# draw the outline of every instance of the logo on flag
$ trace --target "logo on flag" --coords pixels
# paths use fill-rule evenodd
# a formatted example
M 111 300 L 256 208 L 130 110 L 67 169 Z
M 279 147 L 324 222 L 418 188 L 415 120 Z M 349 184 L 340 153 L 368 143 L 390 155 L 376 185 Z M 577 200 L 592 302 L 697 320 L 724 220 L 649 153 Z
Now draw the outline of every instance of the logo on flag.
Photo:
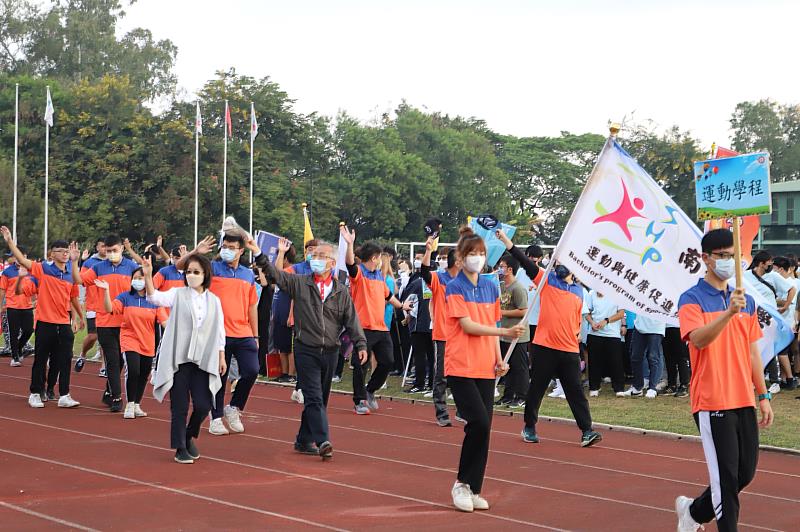
M 199 104 L 199 100 L 196 104 L 196 115 L 195 128 L 196 132 L 199 136 L 203 134 L 202 129 L 202 121 L 200 109 Z
M 254 109 L 254 105 L 251 101 L 251 121 L 250 125 L 251 141 L 255 139 L 258 134 L 258 125 Z
M 47 86 L 46 99 L 46 109 L 44 115 L 44 120 L 49 127 L 53 127 L 54 121 L 53 122 L 54 114 L 54 109 L 49 88 Z

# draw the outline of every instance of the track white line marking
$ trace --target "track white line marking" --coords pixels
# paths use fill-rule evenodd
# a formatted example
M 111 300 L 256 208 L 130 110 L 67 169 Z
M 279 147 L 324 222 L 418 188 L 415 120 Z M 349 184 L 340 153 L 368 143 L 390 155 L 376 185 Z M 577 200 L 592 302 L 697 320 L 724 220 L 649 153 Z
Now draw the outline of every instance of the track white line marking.
M 96 529 L 93 529 L 73 522 L 64 520 L 20 506 L 2 501 L 0 501 L 0 506 L 4 507 L 8 509 L 32 516 L 74 529 L 80 530 L 86 532 L 100 532 Z

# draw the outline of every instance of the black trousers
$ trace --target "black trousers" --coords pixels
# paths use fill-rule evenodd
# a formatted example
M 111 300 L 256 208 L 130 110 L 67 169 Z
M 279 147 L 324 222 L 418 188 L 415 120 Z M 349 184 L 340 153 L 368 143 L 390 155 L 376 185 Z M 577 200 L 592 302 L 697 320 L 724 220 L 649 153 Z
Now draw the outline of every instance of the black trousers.
M 538 420 L 538 412 L 545 392 L 551 379 L 555 377 L 560 379 L 567 401 L 579 427 L 583 431 L 591 430 L 592 424 L 588 401 L 584 394 L 581 381 L 580 358 L 578 353 L 571 353 L 535 345 L 531 373 L 531 382 L 524 413 L 525 427 L 534 428 Z
M 105 361 L 107 377 L 107 385 L 106 389 L 110 392 L 113 399 L 120 399 L 122 393 L 120 376 L 122 367 L 122 357 L 120 347 L 120 327 L 97 327 L 98 342 L 100 343 Z
M 434 380 L 432 388 L 433 394 L 433 401 L 435 409 L 436 418 L 443 421 L 449 419 L 446 400 L 447 381 L 444 376 L 444 359 L 446 346 L 446 342 L 437 340 L 435 343 L 435 355 Z
M 493 409 L 494 387 L 494 379 L 477 379 L 453 376 L 447 376 L 448 382 L 451 389 L 456 406 L 460 415 L 466 422 L 464 429 L 465 435 L 462 445 L 457 479 L 461 482 L 469 485 L 473 493 L 478 494 L 481 490 L 488 458 Z
M 665 331 L 665 336 L 662 341 L 662 345 L 665 359 L 667 374 L 668 386 L 677 387 L 679 378 L 681 386 L 688 387 L 690 378 L 690 361 L 688 347 L 685 342 L 681 339 L 680 333 L 680 329 L 676 327 L 667 327 Z
M 239 380 L 231 396 L 229 405 L 243 411 L 252 389 L 257 379 L 259 367 L 258 356 L 258 348 L 254 338 L 250 337 L 240 338 L 226 337 L 225 353 L 227 368 L 226 373 L 222 376 L 222 386 L 215 396 L 212 412 L 212 418 L 217 419 L 224 415 L 225 396 L 232 357 L 236 358 L 239 374 Z
M 390 335 L 393 346 L 393 366 L 391 370 L 402 372 L 405 367 L 405 362 L 408 356 L 409 342 L 408 328 L 402 325 L 398 318 L 398 311 L 394 312 L 389 328 Z
M 198 438 L 201 425 L 210 412 L 212 405 L 212 396 L 209 386 L 209 374 L 201 369 L 195 363 L 185 363 L 180 365 L 173 377 L 173 385 L 170 391 L 171 425 L 171 447 L 175 449 L 186 449 L 187 438 Z M 186 421 L 188 413 L 190 396 L 193 409 L 188 425 Z
M 511 401 L 515 399 L 526 399 L 530 383 L 530 375 L 528 351 L 529 342 L 520 342 L 516 344 L 509 360 L 509 371 L 505 378 L 505 386 L 502 400 L 507 401 Z M 500 341 L 500 347 L 502 356 L 504 356 L 511 344 Z
M 737 531 L 739 504 L 738 494 L 754 479 L 758 461 L 759 437 L 755 409 L 751 407 L 713 412 L 701 411 L 694 415 L 695 421 L 699 427 L 711 484 L 691 505 L 690 512 L 694 520 L 699 523 L 706 523 L 716 518 L 717 528 L 720 532 Z
M 413 332 L 411 335 L 411 340 L 413 359 L 415 367 L 415 387 L 422 388 L 426 387 L 426 382 L 432 385 L 433 377 L 433 372 L 429 370 L 433 365 L 435 355 L 433 348 L 432 333 L 427 332 Z
M 142 355 L 136 352 L 128 351 L 123 353 L 126 368 L 125 379 L 126 395 L 127 401 L 139 404 L 141 403 L 152 367 L 153 357 Z
M 13 360 L 17 360 L 21 358 L 21 350 L 26 344 L 33 333 L 33 309 L 17 309 L 7 308 L 7 317 L 9 326 L 10 346 Z
M 633 376 L 633 368 L 631 360 L 632 358 L 633 333 L 635 329 L 631 328 L 626 330 L 625 340 L 625 344 L 623 352 L 623 370 L 626 376 Z
M 623 356 L 624 344 L 620 338 L 605 337 L 589 334 L 587 338 L 587 347 L 589 355 L 589 390 L 600 390 L 603 376 L 610 376 L 612 380 L 612 387 L 615 392 L 620 392 L 624 390 Z
M 45 378 L 47 371 L 48 359 L 54 365 L 59 376 L 59 395 L 63 396 L 69 394 L 69 388 L 71 372 L 72 347 L 74 339 L 74 335 L 70 324 L 56 324 L 38 321 L 36 326 L 35 357 L 31 372 L 31 378 L 30 393 L 41 394 L 45 392 Z
M 374 394 L 385 382 L 393 364 L 393 346 L 390 333 L 386 331 L 365 330 L 368 353 L 373 352 L 376 358 L 377 365 L 365 387 L 365 379 L 366 369 L 369 364 L 369 359 L 363 365 L 359 363 L 357 353 L 353 353 L 351 360 L 353 367 L 353 402 L 358 405 L 362 400 L 366 400 L 366 393 Z
M 308 347 L 295 342 L 294 347 L 295 364 L 297 371 L 298 384 L 303 391 L 304 401 L 304 408 L 301 418 L 300 428 L 296 438 L 297 443 L 314 443 L 318 445 L 330 440 L 328 419 L 326 409 L 330 393 L 332 376 L 339 357 L 339 348 L 334 348 L 325 350 Z

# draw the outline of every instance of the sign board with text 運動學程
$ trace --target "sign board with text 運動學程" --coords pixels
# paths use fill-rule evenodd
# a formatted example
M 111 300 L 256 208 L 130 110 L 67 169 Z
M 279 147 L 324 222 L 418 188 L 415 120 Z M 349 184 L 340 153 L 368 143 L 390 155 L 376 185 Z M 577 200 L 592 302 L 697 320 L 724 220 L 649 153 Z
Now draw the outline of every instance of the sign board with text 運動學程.
M 772 210 L 769 175 L 770 160 L 767 151 L 731 157 L 694 162 L 694 173 L 696 192 L 697 216 L 698 220 L 706 220 L 755 215 L 770 214 Z

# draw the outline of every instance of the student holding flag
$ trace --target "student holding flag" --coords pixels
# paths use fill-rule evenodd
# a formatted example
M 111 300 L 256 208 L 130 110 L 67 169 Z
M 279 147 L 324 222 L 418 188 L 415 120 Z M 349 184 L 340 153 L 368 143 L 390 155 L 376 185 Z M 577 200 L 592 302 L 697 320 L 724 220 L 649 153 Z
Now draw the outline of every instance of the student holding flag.
M 716 229 L 703 236 L 701 244 L 703 262 L 707 268 L 705 277 L 681 295 L 678 305 L 681 335 L 689 344 L 692 372 L 690 386 L 693 417 L 700 430 L 711 484 L 698 498 L 678 497 L 675 502 L 679 532 L 694 532 L 716 517 L 718 531 L 737 531 L 739 508 L 738 494 L 753 480 L 757 467 L 759 447 L 758 426 L 769 427 L 773 421 L 773 413 L 763 374 L 761 355 L 757 342 L 762 336 L 754 299 L 742 289 L 730 290 L 729 283 L 735 272 L 733 234 L 726 229 Z M 762 420 L 757 422 L 755 409 L 754 387 Z

